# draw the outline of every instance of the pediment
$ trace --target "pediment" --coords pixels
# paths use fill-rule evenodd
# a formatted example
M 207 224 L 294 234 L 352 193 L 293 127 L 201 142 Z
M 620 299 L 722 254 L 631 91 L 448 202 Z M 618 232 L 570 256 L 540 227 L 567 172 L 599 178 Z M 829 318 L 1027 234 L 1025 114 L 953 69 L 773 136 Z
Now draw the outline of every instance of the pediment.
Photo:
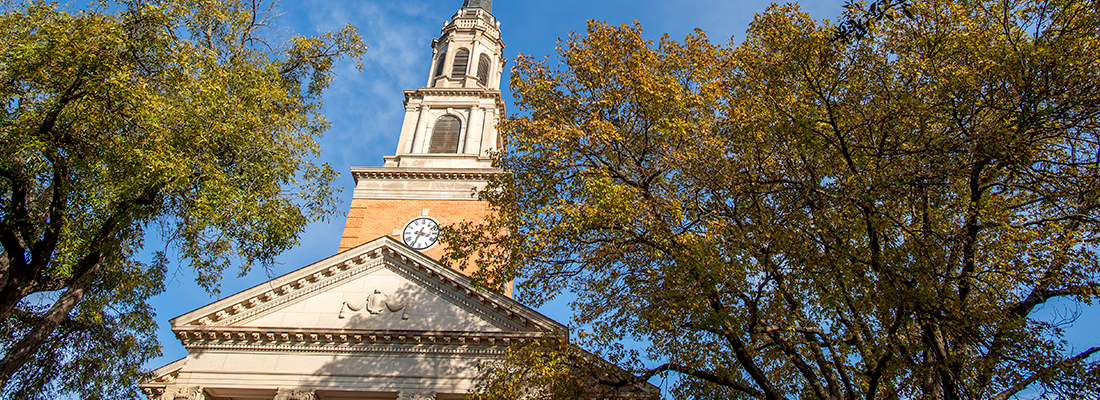
M 343 333 L 400 332 L 456 332 L 483 333 L 492 336 L 531 333 L 564 332 L 565 327 L 505 296 L 474 287 L 466 277 L 445 267 L 389 237 L 382 237 L 271 280 L 173 319 L 173 329 L 181 340 L 209 337 L 213 334 L 228 337 L 225 332 L 256 334 L 298 335 L 311 332 Z
M 239 320 L 234 326 L 261 328 L 375 330 L 499 332 L 509 330 L 509 324 L 490 319 L 492 312 L 478 312 L 479 305 L 464 307 L 440 295 L 439 291 L 408 278 L 403 274 L 382 264 L 326 288 L 290 301 L 269 311 Z

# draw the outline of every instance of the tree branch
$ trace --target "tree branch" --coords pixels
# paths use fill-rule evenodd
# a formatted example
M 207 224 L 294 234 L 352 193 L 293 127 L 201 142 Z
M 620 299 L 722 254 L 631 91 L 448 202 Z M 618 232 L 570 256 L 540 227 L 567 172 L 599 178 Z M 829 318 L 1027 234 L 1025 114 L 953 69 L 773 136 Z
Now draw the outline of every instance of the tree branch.
M 868 385 L 868 389 L 866 393 L 866 400 L 872 400 L 877 398 L 877 393 L 882 382 L 885 377 L 884 374 L 888 365 L 893 359 L 895 352 L 888 349 L 875 361 L 875 365 L 868 376 L 870 379 Z M 888 340 L 896 335 L 902 326 L 905 319 L 899 309 L 894 320 L 889 329 L 886 336 Z
M 1014 385 L 1010 388 L 991 398 L 991 400 L 1006 400 L 1026 388 L 1037 380 L 1045 376 L 1055 372 L 1064 367 L 1078 362 L 1088 357 L 1097 352 L 1100 352 L 1100 347 L 1093 347 L 1075 356 L 1048 367 L 1044 368 L 1022 381 Z
M 748 350 L 743 341 L 735 335 L 728 332 L 720 334 L 734 350 L 736 358 L 746 369 L 749 374 L 758 385 L 764 388 L 764 397 L 770 400 L 779 400 L 783 398 L 766 375 L 753 360 Z
M 1024 301 L 1018 303 L 1010 309 L 1010 313 L 1018 317 L 1025 317 L 1037 306 L 1044 303 L 1048 300 L 1053 298 L 1067 296 L 1088 294 L 1092 289 L 1091 287 L 1084 285 L 1071 286 L 1066 288 L 1050 290 L 1041 285 L 1033 289 Z
M 0 278 L 0 319 L 7 318 L 17 302 L 28 293 L 26 289 L 48 265 L 60 236 L 60 231 L 65 223 L 63 215 L 66 199 L 62 191 L 68 170 L 65 163 L 47 151 L 43 153 L 53 166 L 52 182 L 53 192 L 48 214 L 50 219 L 44 232 L 37 232 L 27 202 L 30 195 L 33 181 L 19 171 L 5 165 L 1 173 L 11 181 L 12 195 L 7 205 L 8 213 L 0 224 L 0 241 L 10 258 L 15 255 L 13 262 Z M 60 146 L 61 140 L 55 137 L 54 129 L 61 114 L 69 104 L 85 95 L 80 90 L 87 80 L 79 76 L 60 96 L 57 103 L 50 108 L 37 128 L 38 133 L 44 140 L 52 139 L 55 148 Z M 26 255 L 31 252 L 29 261 Z
M 828 399 L 833 398 L 825 391 L 827 390 L 813 370 L 804 360 L 802 356 L 790 343 L 783 339 L 782 335 L 777 331 L 772 331 L 769 335 L 774 343 L 778 345 L 781 350 L 795 366 L 796 368 L 808 382 L 819 399 Z
M 0 174 L 8 179 L 11 185 L 11 195 L 6 205 L 7 211 L 0 223 L 0 242 L 9 258 L 8 267 L 0 277 L 0 293 L 5 290 L 10 282 L 13 273 L 24 270 L 29 262 L 26 258 L 26 243 L 19 234 L 23 230 L 18 227 L 21 223 L 29 218 L 26 212 L 26 204 L 28 193 L 28 183 L 26 178 L 8 166 L 0 167 Z
M 69 190 L 69 171 L 67 163 L 63 158 L 58 158 L 53 161 L 53 170 L 50 187 L 52 191 L 47 220 L 45 229 L 32 247 L 29 269 L 35 274 L 46 269 L 51 260 L 55 249 L 60 240 L 65 220 Z
M 0 288 L 3 288 L 5 286 L 9 268 L 10 264 L 7 250 L 0 248 Z
M 978 235 L 981 229 L 979 224 L 982 196 L 984 192 L 982 186 L 983 180 L 982 176 L 984 170 L 990 163 L 990 157 L 983 157 L 972 166 L 968 179 L 969 199 L 967 206 L 965 224 L 965 231 L 963 246 L 963 267 L 959 277 L 958 301 L 961 307 L 967 308 L 967 300 L 972 288 L 972 280 L 976 265 Z
M 42 317 L 40 322 L 15 345 L 10 348 L 8 353 L 0 362 L 0 387 L 4 386 L 10 378 L 49 338 L 52 332 L 66 319 L 68 314 L 80 303 L 92 281 L 94 269 L 89 269 L 84 275 L 80 277 Z M 94 264 L 97 269 L 102 261 L 101 257 L 94 257 Z
M 780 400 L 784 398 L 774 386 L 768 377 L 755 362 L 744 342 L 727 326 L 723 326 L 722 329 L 706 329 L 710 332 L 722 337 L 733 350 L 735 357 L 756 384 L 763 389 L 763 397 L 769 400 Z M 708 301 L 708 306 L 716 313 L 725 313 L 725 307 L 712 287 L 710 292 L 706 297 Z M 695 268 L 689 268 L 689 273 L 700 283 L 705 282 Z
M 698 370 L 687 366 L 671 363 L 666 363 L 643 373 L 630 379 L 618 381 L 601 381 L 600 383 L 607 386 L 620 387 L 637 382 L 645 382 L 657 374 L 668 371 L 672 371 L 680 373 L 739 391 L 755 397 L 764 397 L 764 393 L 758 390 L 741 383 L 710 372 Z

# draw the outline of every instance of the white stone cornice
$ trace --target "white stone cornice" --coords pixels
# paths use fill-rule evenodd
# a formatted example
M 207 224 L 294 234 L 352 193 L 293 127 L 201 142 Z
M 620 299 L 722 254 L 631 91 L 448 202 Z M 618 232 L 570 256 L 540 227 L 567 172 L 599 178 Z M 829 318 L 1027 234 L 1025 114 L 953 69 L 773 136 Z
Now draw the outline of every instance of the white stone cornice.
M 549 334 L 542 332 L 460 332 L 344 330 L 322 329 L 218 328 L 201 329 L 176 329 L 174 333 L 188 349 L 273 351 L 347 353 L 455 354 L 500 354 L 510 346 L 544 338 Z
M 427 268 L 425 264 L 417 263 L 406 257 L 399 257 L 387 261 L 413 266 L 415 268 L 395 268 L 394 271 L 408 279 L 415 281 L 421 285 L 432 289 L 440 296 L 465 309 L 473 311 L 492 307 L 493 313 L 482 313 L 483 317 L 499 327 L 515 331 L 523 331 L 532 330 L 529 325 L 531 318 L 517 311 L 517 307 L 511 307 L 498 299 L 488 292 L 478 290 L 472 287 L 461 285 L 456 277 Z M 545 326 L 539 329 L 546 330 Z
M 151 379 L 147 380 L 139 386 L 145 395 L 151 399 L 160 399 L 168 386 L 173 385 L 178 378 L 180 372 L 186 364 L 186 358 L 182 358 L 150 372 Z
M 345 253 L 330 258 L 319 263 L 327 263 L 323 266 L 312 265 L 316 268 L 302 268 L 267 282 L 171 320 L 174 326 L 181 324 L 199 326 L 217 325 L 222 326 L 237 323 L 243 320 L 260 314 L 292 300 L 324 288 L 370 269 L 380 267 L 382 262 L 378 257 L 366 253 L 353 256 Z
M 464 169 L 453 168 L 449 169 L 437 168 L 376 167 L 352 167 L 351 171 L 357 183 L 362 179 L 393 179 L 416 180 L 452 180 L 475 181 L 485 181 L 496 175 L 503 173 L 503 170 L 497 169 L 476 168 Z M 438 155 L 439 158 L 455 156 L 449 155 Z M 425 155 L 416 155 L 422 157 Z
M 468 97 L 478 99 L 490 99 L 495 101 L 502 109 L 505 104 L 500 90 L 477 87 L 473 88 L 437 87 L 428 88 L 426 87 L 413 90 L 404 90 L 406 104 L 412 99 L 422 99 L 429 96 L 450 97 Z
M 465 13 L 461 10 L 453 16 L 450 22 L 445 24 L 441 31 L 441 37 L 458 32 L 473 32 L 480 33 L 491 40 L 501 48 L 505 47 L 505 44 L 501 38 L 499 27 L 495 19 L 491 15 L 485 16 L 486 15 Z
M 393 266 L 394 271 L 416 281 L 429 288 L 435 289 L 437 294 L 468 310 L 480 313 L 484 317 L 499 326 L 517 331 L 568 332 L 564 326 L 519 303 L 512 299 L 497 293 L 493 293 L 473 286 L 468 277 L 448 268 L 441 266 L 437 262 L 418 252 L 411 251 L 404 245 L 383 247 L 380 252 L 387 260 L 386 265 Z M 395 239 L 388 237 L 376 239 L 397 244 Z

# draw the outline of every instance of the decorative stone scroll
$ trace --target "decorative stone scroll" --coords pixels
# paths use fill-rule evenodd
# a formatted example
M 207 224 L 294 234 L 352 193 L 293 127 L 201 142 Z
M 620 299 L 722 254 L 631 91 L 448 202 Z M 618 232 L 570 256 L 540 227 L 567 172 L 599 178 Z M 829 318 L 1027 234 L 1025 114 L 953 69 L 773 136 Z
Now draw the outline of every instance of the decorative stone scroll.
M 423 392 L 403 391 L 399 393 L 397 400 L 436 400 L 436 392 Z
M 279 388 L 277 393 L 273 400 L 316 400 L 315 391 L 310 389 L 301 389 Z
M 343 302 L 339 313 L 338 318 L 345 319 L 345 309 L 349 309 L 353 312 L 358 312 L 365 309 L 371 314 L 381 314 L 387 310 L 394 313 L 399 311 L 403 311 L 402 317 L 403 321 L 409 319 L 408 306 L 408 302 L 395 306 L 388 301 L 388 296 L 380 290 L 375 290 L 373 294 L 367 298 L 363 305 L 357 306 L 350 304 L 346 301 Z
M 198 386 L 189 387 L 177 386 L 169 386 L 165 388 L 160 400 L 207 400 L 203 388 Z

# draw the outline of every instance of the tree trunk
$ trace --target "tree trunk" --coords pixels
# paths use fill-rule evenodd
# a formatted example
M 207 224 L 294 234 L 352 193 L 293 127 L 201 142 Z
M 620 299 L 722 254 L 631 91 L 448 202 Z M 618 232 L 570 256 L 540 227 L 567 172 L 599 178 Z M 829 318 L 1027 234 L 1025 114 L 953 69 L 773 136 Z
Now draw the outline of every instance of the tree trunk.
M 14 373 L 30 358 L 49 337 L 52 333 L 76 306 L 80 303 L 92 281 L 99 266 L 98 262 L 88 271 L 68 288 L 54 304 L 42 317 L 38 324 L 15 345 L 11 347 L 11 351 L 0 361 L 0 392 Z

